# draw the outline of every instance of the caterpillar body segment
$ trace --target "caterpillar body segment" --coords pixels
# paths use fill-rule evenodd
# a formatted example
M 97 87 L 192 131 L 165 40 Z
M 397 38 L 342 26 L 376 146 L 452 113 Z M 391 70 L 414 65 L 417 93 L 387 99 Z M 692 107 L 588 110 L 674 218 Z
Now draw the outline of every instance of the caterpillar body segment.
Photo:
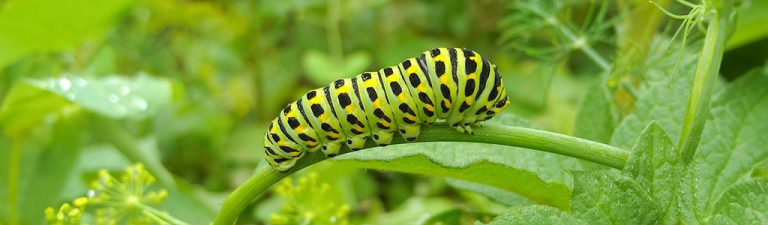
M 295 102 L 288 104 L 270 124 L 264 142 L 267 162 L 275 169 L 281 171 L 289 170 L 304 154 L 322 149 L 325 156 L 332 157 L 338 155 L 343 143 L 353 150 L 362 149 L 369 138 L 380 147 L 392 143 L 395 133 L 399 133 L 406 141 L 413 141 L 418 137 L 422 125 L 429 125 L 439 121 L 444 121 L 462 133 L 472 133 L 471 127 L 479 122 L 487 120 L 502 112 L 509 104 L 503 84 L 495 66 L 474 51 L 456 48 L 434 48 L 416 57 L 407 59 L 397 65 L 383 68 L 375 72 L 366 72 L 351 78 L 339 79 L 326 86 L 310 91 Z

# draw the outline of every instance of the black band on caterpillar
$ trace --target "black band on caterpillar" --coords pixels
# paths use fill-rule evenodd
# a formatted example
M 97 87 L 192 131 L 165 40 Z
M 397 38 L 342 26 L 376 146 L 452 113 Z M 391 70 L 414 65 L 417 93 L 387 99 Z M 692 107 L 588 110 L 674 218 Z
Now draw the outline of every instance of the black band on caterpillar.
M 301 98 L 285 107 L 278 117 L 272 121 L 264 138 L 266 159 L 273 168 L 280 171 L 287 171 L 307 152 L 313 152 L 321 149 L 326 156 L 332 157 L 338 154 L 343 143 L 353 150 L 363 149 L 368 138 L 380 146 L 390 144 L 395 133 L 399 132 L 405 140 L 412 141 L 419 136 L 421 124 L 430 124 L 443 119 L 461 133 L 473 133 L 470 126 L 489 119 L 501 112 L 509 104 L 503 84 L 495 66 L 473 51 L 465 49 L 449 48 L 437 48 L 423 52 L 419 57 L 406 59 L 398 65 L 384 68 L 376 72 L 366 72 L 351 78 L 339 79 L 324 87 L 310 91 Z

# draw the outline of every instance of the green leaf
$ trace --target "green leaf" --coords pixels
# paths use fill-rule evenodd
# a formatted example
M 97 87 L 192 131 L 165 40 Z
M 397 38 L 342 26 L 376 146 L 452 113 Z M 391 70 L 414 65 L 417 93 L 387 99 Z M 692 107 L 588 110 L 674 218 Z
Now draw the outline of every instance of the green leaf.
M 608 90 L 601 85 L 597 85 L 588 92 L 582 104 L 581 109 L 578 113 L 576 118 L 574 135 L 583 138 L 604 143 L 609 143 L 614 130 L 619 122 L 619 117 L 614 107 L 612 99 Z
M 114 119 L 133 118 L 143 118 L 154 113 L 160 106 L 171 102 L 172 90 L 170 82 L 163 79 L 154 78 L 144 74 L 133 77 L 110 76 L 102 78 L 64 77 L 29 81 L 32 85 L 64 97 L 72 102 L 89 110 Z
M 60 112 L 65 109 L 69 102 L 63 97 L 52 94 L 49 92 L 35 87 L 26 82 L 17 82 L 11 89 L 5 98 L 0 109 L 0 122 L 6 135 L 13 137 L 20 137 L 26 135 L 31 128 L 44 122 L 44 120 L 55 113 Z
M 384 148 L 375 148 L 346 154 L 333 158 L 341 163 L 348 163 L 360 167 L 453 178 L 490 186 L 515 193 L 528 198 L 538 203 L 554 206 L 565 210 L 569 210 L 570 190 L 571 179 L 564 169 L 579 169 L 578 160 L 560 155 L 512 147 L 473 143 L 412 143 L 414 144 L 388 146 Z M 528 126 L 515 117 L 507 116 L 502 116 L 492 121 L 508 125 Z
M 764 9 L 768 8 L 768 1 L 761 1 L 741 1 L 742 6 L 738 8 L 738 16 L 737 23 L 735 27 L 735 31 L 729 39 L 727 43 L 727 48 L 732 49 L 737 48 L 749 43 L 760 40 L 768 36 L 768 26 L 765 26 L 765 21 L 768 21 L 768 14 L 764 13 Z
M 714 224 L 768 224 L 768 198 L 768 180 L 763 179 L 759 179 L 740 183 L 735 185 L 727 191 L 716 205 L 714 218 L 711 223 Z
M 666 224 L 674 224 L 677 219 L 677 205 L 678 197 L 677 193 L 680 181 L 685 170 L 685 166 L 678 154 L 671 140 L 658 123 L 652 122 L 643 132 L 643 133 L 637 141 L 632 153 L 628 159 L 625 171 L 630 177 L 634 178 L 647 193 L 651 193 L 652 197 L 658 204 Z
M 693 162 L 693 168 L 689 170 L 686 186 L 694 190 L 688 200 L 695 208 L 695 214 L 699 220 L 703 220 L 713 212 L 715 205 L 724 194 L 727 189 L 740 181 L 750 178 L 754 168 L 759 166 L 768 159 L 768 151 L 764 150 L 768 143 L 764 135 L 768 133 L 768 111 L 768 89 L 764 88 L 768 80 L 768 76 L 761 71 L 753 71 L 730 84 L 724 93 L 716 97 L 712 103 L 711 116 L 702 135 L 702 141 Z
M 573 206 L 573 214 L 578 218 L 591 223 L 589 224 L 655 224 L 660 218 L 660 211 L 656 203 L 651 196 L 639 183 L 615 170 L 598 170 L 586 172 L 574 172 Z
M 658 80 L 650 81 L 648 90 L 643 92 L 636 105 L 633 113 L 624 118 L 614 131 L 610 143 L 616 147 L 625 148 L 631 148 L 635 140 L 642 132 L 651 121 L 656 121 L 666 132 L 672 140 L 678 140 L 681 132 L 681 127 L 683 123 L 685 108 L 688 102 L 689 92 L 693 75 L 692 63 L 685 63 L 681 62 L 680 68 L 677 73 L 665 71 L 660 75 L 664 77 Z
M 486 225 L 513 225 L 517 224 L 524 225 L 533 225 L 540 224 L 544 225 L 553 224 L 560 224 L 565 225 L 569 224 L 580 225 L 584 225 L 588 224 L 561 210 L 551 207 L 539 205 L 532 205 L 530 206 L 523 206 L 511 207 L 497 217 Z M 476 222 L 475 225 L 481 225 L 484 223 Z
M 133 1 L 125 0 L 102 1 L 96 2 L 88 0 L 55 1 L 41 0 L 10 0 L 2 3 L 0 10 L 0 35 L 0 57 L 0 68 L 30 53 L 52 51 L 65 51 L 72 50 L 87 41 L 98 43 L 102 37 L 114 23 L 118 20 L 120 15 Z
M 332 59 L 332 57 L 322 52 L 316 51 L 310 51 L 305 54 L 303 61 L 304 68 L 315 85 L 325 85 L 337 79 L 342 78 L 351 77 L 363 71 L 371 62 L 370 56 L 364 52 L 356 52 L 345 56 L 342 60 L 338 62 Z

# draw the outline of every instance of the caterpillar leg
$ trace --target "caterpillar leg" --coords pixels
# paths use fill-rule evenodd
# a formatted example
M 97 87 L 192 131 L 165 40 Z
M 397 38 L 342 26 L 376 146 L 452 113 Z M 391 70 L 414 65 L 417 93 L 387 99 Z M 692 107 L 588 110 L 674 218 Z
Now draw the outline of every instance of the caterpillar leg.
M 374 132 L 372 133 L 372 137 L 375 143 L 379 146 L 385 146 L 391 143 L 394 136 L 394 133 L 386 130 L 379 130 L 381 131 Z
M 409 125 L 402 127 L 399 131 L 403 138 L 407 141 L 414 141 L 419 135 L 420 131 L 420 127 L 421 126 L 413 124 L 415 125 Z
M 367 139 L 367 137 L 363 136 L 354 136 L 352 137 L 348 137 L 348 139 L 346 141 L 347 146 L 352 150 L 354 151 L 362 149 L 365 145 L 365 143 Z
M 456 123 L 452 123 L 451 126 L 452 127 L 456 130 L 461 133 L 469 134 L 473 134 L 473 131 L 470 125 L 472 124 L 457 122 Z
M 342 142 L 338 141 L 333 141 L 335 142 L 327 142 L 323 144 L 322 149 L 323 153 L 329 158 L 334 157 L 339 154 L 340 150 L 342 146 Z
M 273 168 L 279 171 L 283 172 L 288 170 L 294 166 L 296 162 L 299 158 L 288 159 L 286 158 L 274 158 L 269 156 L 265 156 L 265 158 L 269 165 Z

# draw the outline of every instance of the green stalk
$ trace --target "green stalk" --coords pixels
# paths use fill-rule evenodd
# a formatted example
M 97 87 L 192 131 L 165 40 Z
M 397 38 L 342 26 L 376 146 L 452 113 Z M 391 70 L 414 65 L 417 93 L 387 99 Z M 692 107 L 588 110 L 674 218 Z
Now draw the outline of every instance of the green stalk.
M 723 15 L 729 11 L 727 7 L 726 10 L 719 9 L 713 10 L 710 24 L 708 26 L 703 46 L 696 67 L 693 84 L 687 104 L 682 132 L 678 143 L 678 147 L 685 162 L 690 162 L 694 155 L 700 141 L 701 136 L 708 114 L 709 105 L 715 82 L 717 78 L 727 39 L 726 36 L 727 26 L 732 17 Z
M 497 125 L 486 125 L 482 127 L 473 128 L 474 135 L 463 134 L 446 125 L 441 123 L 422 130 L 420 135 L 415 142 L 464 142 L 485 143 L 519 147 L 555 153 L 586 160 L 619 169 L 623 168 L 629 155 L 628 151 L 604 144 L 574 137 L 535 129 Z M 323 153 L 310 153 L 296 163 L 294 167 L 285 172 L 279 172 L 265 166 L 261 167 L 243 184 L 236 189 L 223 203 L 214 223 L 216 225 L 230 225 L 234 223 L 245 207 L 251 204 L 257 197 L 283 178 L 299 170 L 325 159 Z M 410 143 L 397 136 L 392 144 Z M 370 142 L 368 147 L 374 147 Z
M 8 222 L 10 225 L 14 225 L 18 224 L 18 199 L 19 177 L 20 170 L 21 152 L 21 146 L 20 148 L 22 142 L 21 138 L 16 137 L 12 139 L 12 144 L 9 167 L 9 171 L 7 191 L 8 217 Z

